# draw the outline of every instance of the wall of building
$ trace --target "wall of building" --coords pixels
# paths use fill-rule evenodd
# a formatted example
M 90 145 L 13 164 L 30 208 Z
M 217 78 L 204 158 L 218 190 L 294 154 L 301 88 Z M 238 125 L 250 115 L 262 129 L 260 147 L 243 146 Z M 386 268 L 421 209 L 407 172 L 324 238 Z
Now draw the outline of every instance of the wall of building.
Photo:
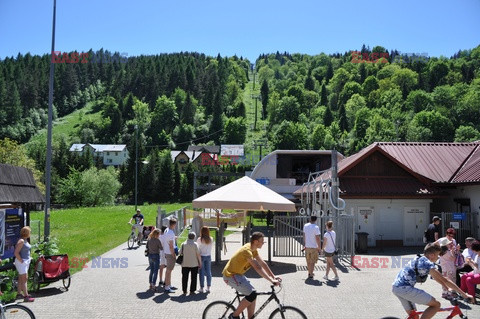
M 388 244 L 393 244 L 402 242 L 404 246 L 417 245 L 423 245 L 422 239 L 424 229 L 429 225 L 429 217 L 430 199 L 404 199 L 394 199 L 390 200 L 380 199 L 347 199 L 345 211 L 356 216 L 356 232 L 365 232 L 369 233 L 368 240 L 368 246 L 376 246 L 377 242 L 381 240 Z
M 114 151 L 105 151 L 103 155 L 103 164 L 107 166 L 111 166 L 112 165 L 116 166 L 120 165 L 124 165 L 128 159 L 128 156 L 127 151 L 118 152 Z

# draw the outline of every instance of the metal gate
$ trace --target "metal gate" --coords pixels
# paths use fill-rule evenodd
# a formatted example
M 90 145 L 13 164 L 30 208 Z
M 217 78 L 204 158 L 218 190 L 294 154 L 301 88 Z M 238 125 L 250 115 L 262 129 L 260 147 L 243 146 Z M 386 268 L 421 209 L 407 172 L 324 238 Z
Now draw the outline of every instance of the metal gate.
M 277 257 L 299 257 L 304 256 L 303 247 L 303 227 L 309 220 L 309 216 L 279 216 L 275 215 L 273 220 L 274 226 L 273 255 Z M 327 221 L 333 221 L 333 227 L 336 233 L 336 246 L 339 251 L 339 258 L 351 258 L 354 254 L 354 216 L 350 215 L 342 214 L 338 216 L 319 216 L 316 222 L 320 229 L 322 239 L 326 229 L 325 225 Z

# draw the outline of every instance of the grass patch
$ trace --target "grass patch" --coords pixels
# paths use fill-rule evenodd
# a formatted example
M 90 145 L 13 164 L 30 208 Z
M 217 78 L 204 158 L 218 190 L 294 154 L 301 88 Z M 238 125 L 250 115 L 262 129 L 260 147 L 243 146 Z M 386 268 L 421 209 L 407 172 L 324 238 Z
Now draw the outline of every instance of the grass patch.
M 50 235 L 58 240 L 58 245 L 60 253 L 69 255 L 69 258 L 87 258 L 90 260 L 92 256 L 98 256 L 126 242 L 130 232 L 130 227 L 127 223 L 134 214 L 135 210 L 134 206 L 109 206 L 105 207 L 93 207 L 58 210 L 52 210 L 50 216 Z M 139 206 L 145 219 L 144 225 L 155 225 L 158 205 L 168 212 L 187 206 L 191 206 L 191 203 L 178 203 L 176 204 L 158 204 Z M 43 230 L 44 212 L 32 212 L 30 216 L 32 223 L 32 243 L 38 242 L 38 229 L 36 226 L 40 220 L 40 233 L 43 240 Z M 80 269 L 72 269 L 70 273 L 74 273 Z

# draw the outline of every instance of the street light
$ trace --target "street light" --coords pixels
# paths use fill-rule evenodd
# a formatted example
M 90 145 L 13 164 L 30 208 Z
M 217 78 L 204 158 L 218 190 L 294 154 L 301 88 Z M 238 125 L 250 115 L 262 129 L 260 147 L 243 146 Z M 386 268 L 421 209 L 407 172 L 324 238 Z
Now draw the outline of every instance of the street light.
M 135 142 L 136 147 L 135 164 L 135 212 L 137 209 L 137 193 L 138 182 L 137 184 L 138 178 L 138 125 L 135 125 L 135 137 L 136 135 Z
M 47 138 L 46 163 L 45 179 L 46 187 L 45 217 L 44 215 L 44 240 L 47 241 L 49 237 L 50 231 L 50 203 L 51 181 L 51 167 L 52 145 L 52 137 L 53 103 L 53 95 L 54 73 L 54 65 L 53 61 L 50 61 L 49 93 L 48 108 L 48 115 Z M 56 9 L 56 0 L 54 0 L 53 5 L 53 13 L 51 54 L 53 54 L 55 47 L 55 31 Z

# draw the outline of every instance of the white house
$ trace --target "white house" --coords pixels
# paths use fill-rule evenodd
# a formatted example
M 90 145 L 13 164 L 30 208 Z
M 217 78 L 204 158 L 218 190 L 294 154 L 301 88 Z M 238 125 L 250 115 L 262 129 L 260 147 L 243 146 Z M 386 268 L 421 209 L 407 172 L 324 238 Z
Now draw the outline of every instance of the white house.
M 88 148 L 95 158 L 96 157 L 101 158 L 104 165 L 107 166 L 119 166 L 125 164 L 129 157 L 128 151 L 125 144 L 114 145 L 116 144 L 90 144 L 72 144 L 70 151 L 73 152 L 77 152 L 82 155 Z

